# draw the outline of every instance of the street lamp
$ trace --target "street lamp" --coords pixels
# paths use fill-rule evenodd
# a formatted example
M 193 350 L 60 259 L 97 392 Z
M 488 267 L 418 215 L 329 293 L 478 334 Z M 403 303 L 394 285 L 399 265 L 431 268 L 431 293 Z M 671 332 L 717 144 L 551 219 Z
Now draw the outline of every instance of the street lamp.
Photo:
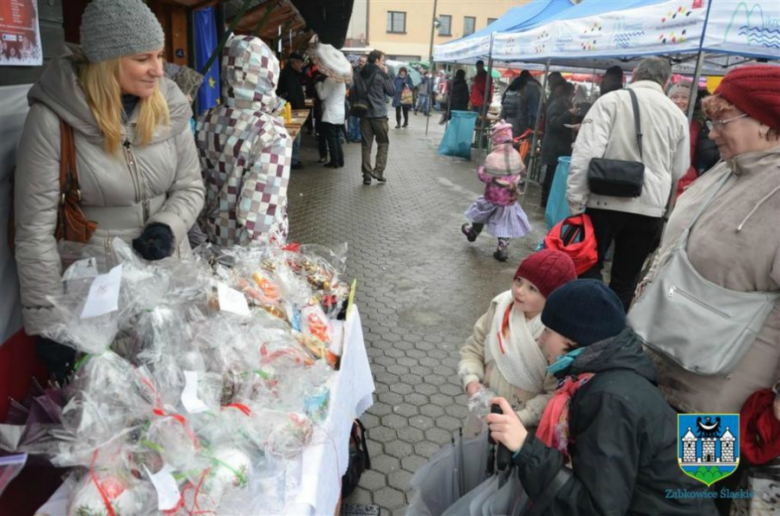
M 434 41 L 434 34 L 436 29 L 440 26 L 440 22 L 436 16 L 437 6 L 438 0 L 434 0 L 434 4 L 433 8 L 432 17 L 431 31 L 429 51 L 429 70 L 434 73 L 433 45 Z M 430 119 L 430 115 L 426 119 L 426 131 L 425 133 L 427 137 L 428 131 L 428 127 Z

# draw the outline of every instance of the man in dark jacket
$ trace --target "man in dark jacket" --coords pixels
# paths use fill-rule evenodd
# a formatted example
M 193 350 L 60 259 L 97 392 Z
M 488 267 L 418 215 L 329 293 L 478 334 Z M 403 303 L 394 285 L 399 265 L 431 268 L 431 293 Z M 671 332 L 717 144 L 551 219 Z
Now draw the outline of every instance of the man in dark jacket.
M 503 398 L 495 399 L 505 413 L 486 416 L 492 437 L 509 448 L 525 491 L 535 503 L 545 505 L 543 493 L 548 486 L 554 486 L 544 515 L 626 515 L 704 516 L 717 514 L 712 500 L 705 497 L 706 486 L 682 472 L 678 465 L 677 452 L 678 443 L 676 413 L 667 403 L 656 386 L 656 373 L 637 336 L 626 324 L 622 303 L 614 292 L 597 280 L 576 280 L 559 288 L 548 297 L 542 315 L 545 328 L 539 342 L 550 366 L 547 370 L 564 381 L 547 407 L 536 435 L 528 433 L 511 407 Z M 690 492 L 690 497 L 667 497 L 667 490 Z M 568 417 L 563 409 L 560 396 L 570 397 Z M 564 452 L 571 456 L 572 470 L 566 469 Z
M 542 146 L 542 165 L 545 171 L 542 184 L 541 207 L 546 208 L 559 158 L 565 156 L 571 156 L 574 133 L 571 126 L 578 121 L 577 110 L 573 105 L 572 100 L 576 91 L 572 83 L 565 81 L 558 85 L 552 94 L 546 115 L 546 123 Z
M 363 92 L 368 101 L 369 107 L 368 112 L 361 122 L 362 148 L 362 165 L 363 183 L 370 186 L 372 177 L 383 184 L 387 181 L 384 175 L 389 147 L 389 141 L 387 107 L 386 97 L 392 97 L 395 92 L 393 81 L 387 73 L 387 69 L 383 62 L 385 53 L 375 50 L 368 55 L 368 62 L 356 77 L 355 83 L 350 94 L 350 98 L 357 99 L 360 95 L 359 91 Z M 374 139 L 376 139 L 378 149 L 374 166 L 371 165 L 371 152 Z
M 288 102 L 293 110 L 306 109 L 304 89 L 303 89 L 301 72 L 304 64 L 304 58 L 299 54 L 294 52 L 289 55 L 287 64 L 279 76 L 279 81 L 276 92 L 277 96 Z M 299 169 L 303 168 L 300 158 L 300 132 L 293 143 L 292 162 L 291 169 Z

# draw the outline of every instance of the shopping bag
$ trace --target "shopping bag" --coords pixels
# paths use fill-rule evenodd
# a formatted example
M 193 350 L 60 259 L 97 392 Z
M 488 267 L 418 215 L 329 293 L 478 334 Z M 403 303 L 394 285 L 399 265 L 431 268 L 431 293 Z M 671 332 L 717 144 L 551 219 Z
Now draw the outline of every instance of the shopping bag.
M 439 516 L 465 494 L 481 484 L 487 478 L 486 469 L 489 451 L 485 433 L 471 439 L 456 439 L 454 443 L 443 447 L 423 466 L 412 477 L 410 484 L 414 492 L 406 514 Z
M 471 160 L 471 143 L 478 114 L 474 112 L 462 111 L 452 111 L 450 120 L 438 149 L 438 154 L 449 156 L 460 157 Z
M 544 239 L 544 248 L 557 250 L 569 255 L 575 266 L 576 274 L 581 275 L 598 262 L 598 253 L 597 244 L 591 220 L 587 213 L 567 218 L 556 224 Z
M 471 490 L 459 499 L 444 512 L 441 516 L 481 516 L 482 505 L 490 495 L 495 493 L 498 489 L 499 477 L 496 475 L 490 477 L 481 484 Z
M 561 221 L 569 217 L 570 213 L 566 196 L 567 183 L 571 160 L 571 157 L 560 157 L 556 168 L 547 170 L 548 174 L 552 173 L 554 176 L 545 212 L 545 219 L 548 229 L 552 228 Z
M 404 86 L 400 98 L 400 104 L 406 106 L 412 106 L 414 102 L 413 92 L 408 86 Z

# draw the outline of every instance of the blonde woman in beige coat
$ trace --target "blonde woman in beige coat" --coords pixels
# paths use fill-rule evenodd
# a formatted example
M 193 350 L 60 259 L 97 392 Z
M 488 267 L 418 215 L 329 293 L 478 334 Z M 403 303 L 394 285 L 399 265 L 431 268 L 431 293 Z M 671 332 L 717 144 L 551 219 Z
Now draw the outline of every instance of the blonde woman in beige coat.
M 532 427 L 538 425 L 544 410 L 558 384 L 554 376 L 547 372 L 547 361 L 537 341 L 545 328 L 541 321 L 541 314 L 548 296 L 558 287 L 576 278 L 575 266 L 569 256 L 559 251 L 544 250 L 528 256 L 520 265 L 513 279 L 512 288 L 493 299 L 487 312 L 475 323 L 474 332 L 460 352 L 461 358 L 458 370 L 465 390 L 469 397 L 473 396 L 483 388 L 489 389 L 512 404 L 524 425 Z
M 25 331 L 35 336 L 53 322 L 54 313 L 47 297 L 62 294 L 62 259 L 55 236 L 59 198 L 60 119 L 73 128 L 82 208 L 88 220 L 97 222 L 97 229 L 83 254 L 97 258 L 99 268 L 106 269 L 113 261 L 110 243 L 116 236 L 131 244 L 145 258 L 150 260 L 189 253 L 187 233 L 203 207 L 204 192 L 196 149 L 189 125 L 192 109 L 177 86 L 163 76 L 164 31 L 148 7 L 139 0 L 94 0 L 84 12 L 81 29 L 82 49 L 67 49 L 63 55 L 53 60 L 27 96 L 31 105 L 18 152 L 15 180 L 15 240 Z M 54 375 L 62 378 L 74 356 L 70 349 L 41 338 L 36 350 Z

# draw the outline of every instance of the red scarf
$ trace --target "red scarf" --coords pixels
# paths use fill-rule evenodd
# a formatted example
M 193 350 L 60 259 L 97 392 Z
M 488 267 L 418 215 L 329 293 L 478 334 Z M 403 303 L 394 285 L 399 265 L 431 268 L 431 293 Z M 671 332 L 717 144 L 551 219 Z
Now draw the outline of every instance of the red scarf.
M 764 464 L 780 456 L 780 422 L 775 417 L 773 411 L 773 402 L 776 394 L 769 389 L 764 389 L 756 392 L 750 396 L 743 406 L 740 415 L 740 438 L 741 452 L 750 463 L 756 465 Z
M 584 373 L 577 376 L 567 376 L 563 384 L 555 391 L 543 414 L 535 436 L 548 446 L 558 450 L 565 456 L 565 462 L 569 461 L 568 445 L 570 441 L 569 430 L 569 411 L 571 399 L 577 391 L 593 377 L 595 373 Z

